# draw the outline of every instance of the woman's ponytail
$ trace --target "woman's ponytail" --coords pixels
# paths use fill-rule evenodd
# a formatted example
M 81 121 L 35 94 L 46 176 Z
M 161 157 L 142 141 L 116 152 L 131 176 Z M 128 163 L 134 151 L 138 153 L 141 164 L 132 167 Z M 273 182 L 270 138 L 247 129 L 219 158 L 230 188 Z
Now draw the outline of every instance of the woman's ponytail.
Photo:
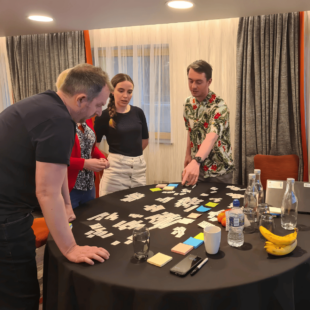
M 114 95 L 111 93 L 110 92 L 109 98 L 110 98 L 108 106 L 108 110 L 110 118 L 109 122 L 109 126 L 115 129 L 116 125 L 116 123 L 114 119 L 113 119 L 116 114 L 116 108 Z

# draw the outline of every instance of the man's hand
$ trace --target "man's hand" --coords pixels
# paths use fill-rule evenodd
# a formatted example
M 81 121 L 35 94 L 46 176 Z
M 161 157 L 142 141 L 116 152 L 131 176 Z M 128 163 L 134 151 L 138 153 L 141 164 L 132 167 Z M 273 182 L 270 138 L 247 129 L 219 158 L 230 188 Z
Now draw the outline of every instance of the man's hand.
M 65 204 L 65 206 L 67 217 L 69 223 L 75 220 L 76 218 L 76 217 L 73 210 L 71 203 L 69 204 Z
M 100 162 L 101 161 L 105 164 L 105 168 L 103 169 L 108 169 L 110 166 L 109 161 L 104 158 L 100 158 Z
M 70 261 L 76 263 L 86 263 L 90 265 L 94 265 L 94 261 L 92 260 L 96 260 L 100 262 L 104 262 L 105 260 L 109 259 L 110 255 L 108 251 L 103 248 L 99 248 L 94 246 L 93 247 L 87 246 L 81 246 L 75 245 L 74 247 L 70 249 L 68 253 L 65 254 L 66 258 Z
M 102 170 L 106 168 L 106 163 L 100 159 L 96 159 L 95 158 L 91 159 L 85 159 L 84 163 L 84 167 L 82 168 L 96 172 L 102 171 Z
M 192 161 L 192 159 L 191 155 L 186 155 L 184 163 L 184 168 L 188 166 L 187 165 Z
M 182 185 L 183 185 L 187 182 L 188 185 L 193 185 L 197 183 L 199 176 L 200 165 L 196 160 L 192 160 L 185 168 L 183 171 L 182 176 Z

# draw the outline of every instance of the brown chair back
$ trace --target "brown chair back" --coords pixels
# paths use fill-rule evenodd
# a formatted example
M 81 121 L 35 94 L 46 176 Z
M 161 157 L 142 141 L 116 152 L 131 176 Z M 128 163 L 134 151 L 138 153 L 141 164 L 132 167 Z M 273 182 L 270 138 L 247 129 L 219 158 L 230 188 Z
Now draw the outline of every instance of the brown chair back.
M 293 178 L 298 181 L 299 156 L 295 155 L 284 155 L 280 156 L 266 155 L 254 155 L 254 165 L 255 169 L 261 169 L 261 181 L 264 189 L 266 190 L 266 185 L 267 179 L 276 180 L 285 180 L 288 178 Z

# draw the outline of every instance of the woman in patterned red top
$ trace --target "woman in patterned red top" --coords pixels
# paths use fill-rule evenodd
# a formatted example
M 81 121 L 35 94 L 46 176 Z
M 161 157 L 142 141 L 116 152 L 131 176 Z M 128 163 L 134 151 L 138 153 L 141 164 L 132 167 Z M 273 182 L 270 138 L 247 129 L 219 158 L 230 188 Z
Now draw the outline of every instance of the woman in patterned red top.
M 70 165 L 68 168 L 68 183 L 72 207 L 73 209 L 86 202 L 95 198 L 94 172 L 98 172 L 109 167 L 109 163 L 105 157 L 96 146 L 96 136 L 94 131 L 92 119 L 88 119 L 84 123 L 76 125 L 76 130 L 75 143 L 73 147 L 70 159 Z M 57 80 L 56 85 L 57 89 L 60 88 L 70 70 L 69 68 L 60 74 Z

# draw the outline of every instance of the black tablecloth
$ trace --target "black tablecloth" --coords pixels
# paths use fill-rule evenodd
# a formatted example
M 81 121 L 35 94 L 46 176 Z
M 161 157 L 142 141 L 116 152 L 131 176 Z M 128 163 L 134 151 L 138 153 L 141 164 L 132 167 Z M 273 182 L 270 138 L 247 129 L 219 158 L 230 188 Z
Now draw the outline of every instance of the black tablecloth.
M 172 247 L 203 231 L 197 224 L 209 217 L 206 212 L 191 224 L 175 224 L 166 228 L 151 230 L 151 243 L 150 250 L 155 253 L 159 252 L 172 256 L 173 260 L 161 268 L 145 263 L 137 264 L 132 258 L 134 246 L 123 244 L 131 234 L 131 230 L 121 230 L 111 227 L 122 220 L 130 221 L 129 214 L 133 213 L 148 216 L 167 211 L 186 216 L 190 213 L 185 213 L 182 207 L 176 208 L 174 205 L 178 200 L 188 196 L 204 199 L 204 205 L 211 198 L 223 198 L 214 211 L 227 208 L 233 200 L 227 193 L 244 193 L 230 190 L 225 184 L 217 184 L 200 184 L 193 189 L 190 194 L 179 196 L 150 191 L 151 186 L 136 188 L 111 194 L 94 200 L 74 210 L 77 218 L 73 223 L 73 233 L 79 245 L 89 245 L 105 247 L 110 253 L 110 259 L 103 263 L 97 263 L 93 266 L 71 263 L 61 254 L 51 236 L 48 238 L 44 264 L 44 309 L 68 310 L 73 309 L 247 309 L 310 309 L 310 215 L 299 214 L 298 219 L 299 232 L 298 237 L 298 245 L 294 252 L 284 257 L 276 257 L 268 255 L 264 248 L 264 242 L 258 233 L 245 235 L 245 244 L 240 248 L 230 247 L 227 242 L 227 233 L 223 227 L 220 251 L 217 255 L 208 255 L 209 261 L 195 276 L 182 278 L 170 274 L 169 269 L 185 257 L 170 251 Z M 99 223 L 115 235 L 105 239 L 98 237 L 87 239 L 84 233 L 90 230 L 89 225 L 99 222 L 86 219 L 105 211 L 110 213 L 118 212 L 119 218 L 113 221 L 103 219 Z M 124 202 L 120 201 L 125 195 L 137 192 L 142 193 L 146 196 L 133 202 Z M 173 227 L 186 227 L 185 236 L 178 238 L 171 234 Z M 143 209 L 144 205 L 163 205 L 166 209 L 152 213 Z M 206 258 L 204 244 L 190 252 Z M 199 195 L 204 192 L 209 194 L 212 186 L 219 188 L 216 194 L 210 194 L 207 198 Z M 154 199 L 170 196 L 175 198 L 164 204 Z M 280 226 L 280 219 L 276 219 L 277 233 L 286 234 Z M 110 244 L 116 240 L 121 242 L 117 247 Z M 182 188 L 180 185 L 175 191 L 180 192 Z

